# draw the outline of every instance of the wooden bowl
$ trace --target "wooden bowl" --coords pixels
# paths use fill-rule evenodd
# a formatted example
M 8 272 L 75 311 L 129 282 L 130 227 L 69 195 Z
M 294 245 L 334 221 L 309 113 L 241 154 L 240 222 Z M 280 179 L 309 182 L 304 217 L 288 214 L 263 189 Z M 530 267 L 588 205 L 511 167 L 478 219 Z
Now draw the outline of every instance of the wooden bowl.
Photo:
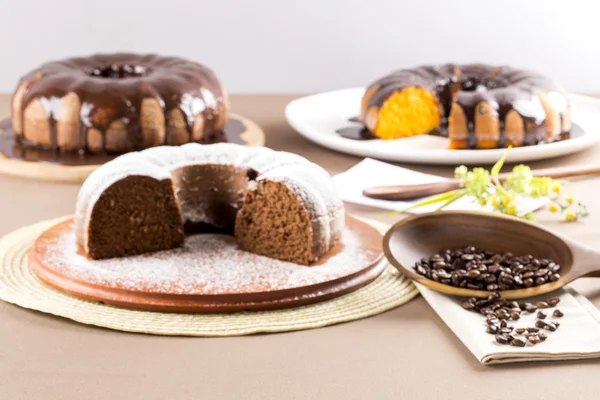
M 600 253 L 533 223 L 516 218 L 493 213 L 458 211 L 443 211 L 410 216 L 395 224 L 384 236 L 384 252 L 389 261 L 403 274 L 431 289 L 448 294 L 473 297 L 487 297 L 491 291 L 460 288 L 436 282 L 416 273 L 414 269 L 415 262 L 424 257 L 429 257 L 443 250 L 472 246 L 496 252 L 510 252 L 516 255 L 530 254 L 537 258 L 550 258 L 562 267 L 559 271 L 561 278 L 557 281 L 529 288 L 501 291 L 504 297 L 510 299 L 526 298 L 552 292 L 580 277 L 593 276 L 600 270 Z

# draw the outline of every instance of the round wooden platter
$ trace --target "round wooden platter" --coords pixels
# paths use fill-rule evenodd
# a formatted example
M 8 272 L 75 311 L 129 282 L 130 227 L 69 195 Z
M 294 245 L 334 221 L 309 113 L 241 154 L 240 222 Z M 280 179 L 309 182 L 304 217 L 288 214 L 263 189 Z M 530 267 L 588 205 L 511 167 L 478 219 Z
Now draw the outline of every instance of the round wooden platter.
M 101 164 L 79 165 L 75 166 L 43 161 L 27 161 L 14 157 L 10 157 L 0 151 L 0 173 L 31 179 L 60 183 L 81 183 Z M 263 130 L 254 122 L 240 115 L 232 114 L 230 119 L 235 119 L 241 121 L 245 127 L 245 131 L 240 134 L 240 136 L 247 146 L 264 146 L 265 142 L 265 135 Z M 5 140 L 11 140 L 8 136 L 13 137 L 12 127 L 8 118 L 2 118 L 0 121 L 0 141 Z M 3 139 L 2 135 L 7 135 Z
M 29 252 L 29 265 L 34 274 L 42 281 L 58 290 L 87 300 L 130 309 L 165 312 L 198 313 L 232 312 L 289 308 L 320 302 L 354 291 L 376 279 L 387 266 L 382 250 L 382 236 L 375 228 L 352 217 L 347 217 L 345 230 L 339 243 L 328 254 L 313 265 L 304 266 L 287 263 L 237 250 L 234 237 L 223 235 L 197 235 L 188 237 L 184 248 L 122 259 L 102 260 L 91 260 L 82 255 L 75 243 L 72 219 L 61 222 L 40 235 Z M 218 288 L 219 282 L 210 281 L 216 277 L 203 277 L 201 271 L 232 270 L 231 259 L 240 260 L 253 260 L 252 265 L 231 281 L 231 273 L 226 274 L 228 289 Z M 170 281 L 156 271 L 132 282 L 124 282 L 138 268 L 151 268 L 158 258 L 164 271 L 173 272 L 172 268 L 179 268 L 171 275 L 184 284 Z M 214 256 L 210 255 L 210 246 L 198 246 L 196 254 L 192 247 L 196 240 L 219 240 L 229 246 L 229 253 L 215 251 Z M 204 257 L 210 265 L 198 265 L 198 257 Z M 113 275 L 110 279 L 99 278 L 97 273 Z

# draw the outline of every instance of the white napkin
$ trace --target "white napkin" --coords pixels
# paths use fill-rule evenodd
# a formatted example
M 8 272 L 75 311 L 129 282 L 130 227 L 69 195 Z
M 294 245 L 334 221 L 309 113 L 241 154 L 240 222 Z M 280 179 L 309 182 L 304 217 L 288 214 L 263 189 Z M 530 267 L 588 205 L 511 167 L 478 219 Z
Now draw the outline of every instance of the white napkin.
M 463 309 L 461 305 L 463 298 L 442 294 L 415 283 L 425 299 L 448 326 L 482 364 L 493 364 L 534 361 L 565 360 L 583 359 L 600 357 L 600 311 L 583 296 L 571 288 L 566 288 L 545 296 L 518 301 L 534 302 L 556 296 L 560 297 L 560 302 L 556 307 L 543 310 L 547 315 L 546 321 L 559 321 L 561 326 L 554 332 L 543 331 L 549 336 L 547 340 L 534 346 L 529 344 L 523 348 L 507 345 L 501 345 L 495 341 L 495 336 L 485 332 L 486 324 L 485 318 L 480 314 Z M 537 311 L 531 314 L 523 312 L 519 321 L 509 321 L 509 326 L 522 327 L 529 327 L 534 326 Z M 552 313 L 555 309 L 560 309 L 565 315 L 561 318 L 552 317 Z
M 420 199 L 408 201 L 395 201 L 372 199 L 362 195 L 363 190 L 370 187 L 404 184 L 417 184 L 443 181 L 447 179 L 434 175 L 425 174 L 372 159 L 366 158 L 352 168 L 333 177 L 334 183 L 341 198 L 347 202 L 391 210 L 400 210 L 424 200 Z M 486 210 L 477 203 L 470 197 L 464 197 L 444 208 L 448 210 Z M 544 199 L 526 200 L 520 201 L 524 212 L 533 211 L 543 206 L 548 202 Z M 441 204 L 433 204 L 409 211 L 415 213 L 429 212 L 438 209 Z

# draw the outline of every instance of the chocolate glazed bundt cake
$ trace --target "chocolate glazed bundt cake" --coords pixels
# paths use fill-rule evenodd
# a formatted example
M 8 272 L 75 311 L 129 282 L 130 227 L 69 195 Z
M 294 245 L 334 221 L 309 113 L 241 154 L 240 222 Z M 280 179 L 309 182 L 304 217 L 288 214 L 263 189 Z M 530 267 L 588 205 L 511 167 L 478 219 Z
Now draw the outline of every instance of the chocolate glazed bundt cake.
M 451 149 L 480 149 L 532 145 L 559 140 L 571 130 L 570 107 L 564 90 L 552 80 L 537 73 L 504 66 L 492 66 L 480 64 L 462 65 L 447 64 L 439 66 L 429 66 L 400 70 L 380 79 L 368 87 L 362 101 L 361 120 L 369 130 L 381 139 L 392 139 L 425 134 L 438 129 L 447 130 Z
M 338 240 L 344 227 L 344 207 L 334 188 L 331 178 L 325 170 L 297 155 L 260 148 L 249 148 L 232 144 L 204 145 L 194 143 L 176 147 L 162 146 L 121 156 L 95 170 L 83 184 L 77 199 L 75 218 L 75 232 L 80 249 L 91 258 L 100 259 L 133 255 L 175 248 L 183 245 L 186 228 L 208 227 L 234 231 L 240 249 L 277 259 L 307 265 L 327 253 Z
M 21 79 L 12 98 L 12 121 L 13 129 L 21 145 L 67 152 L 96 153 L 121 153 L 163 145 L 176 145 L 203 140 L 209 133 L 222 130 L 228 118 L 228 103 L 227 96 L 219 81 L 211 70 L 200 64 L 179 58 L 121 53 L 123 54 L 100 54 L 87 57 L 73 58 L 48 63 L 32 71 Z

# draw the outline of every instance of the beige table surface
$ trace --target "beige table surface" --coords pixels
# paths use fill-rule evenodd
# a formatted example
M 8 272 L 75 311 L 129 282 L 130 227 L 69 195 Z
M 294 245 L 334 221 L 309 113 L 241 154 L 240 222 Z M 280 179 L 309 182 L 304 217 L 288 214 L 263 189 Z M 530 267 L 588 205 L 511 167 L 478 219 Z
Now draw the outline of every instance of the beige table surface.
M 408 304 L 375 317 L 321 329 L 289 333 L 229 338 L 173 338 L 124 333 L 87 326 L 0 302 L 0 400 L 37 399 L 51 400 L 64 399 L 269 399 L 588 399 L 597 397 L 600 375 L 600 360 L 483 367 L 442 322 L 420 296 Z M 33 222 L 72 213 L 78 185 L 53 184 L 0 176 L 0 235 Z M 267 147 L 299 153 L 336 174 L 350 167 L 361 159 L 319 148 L 295 133 L 284 120 L 284 107 L 294 96 L 247 95 L 232 97 L 234 111 L 255 120 L 267 132 Z M 570 184 L 573 195 L 587 203 L 592 214 L 586 222 L 574 224 L 555 223 L 549 213 L 538 216 L 541 222 L 591 246 L 600 246 L 600 177 Z M 600 163 L 600 146 L 579 154 L 533 165 L 537 167 Z M 600 307 L 600 280 L 586 279 L 575 286 Z M 385 221 L 382 210 L 348 205 L 348 212 Z M 415 167 L 423 171 L 449 175 L 451 168 Z M 0 115 L 8 110 L 8 96 L 1 96 Z

